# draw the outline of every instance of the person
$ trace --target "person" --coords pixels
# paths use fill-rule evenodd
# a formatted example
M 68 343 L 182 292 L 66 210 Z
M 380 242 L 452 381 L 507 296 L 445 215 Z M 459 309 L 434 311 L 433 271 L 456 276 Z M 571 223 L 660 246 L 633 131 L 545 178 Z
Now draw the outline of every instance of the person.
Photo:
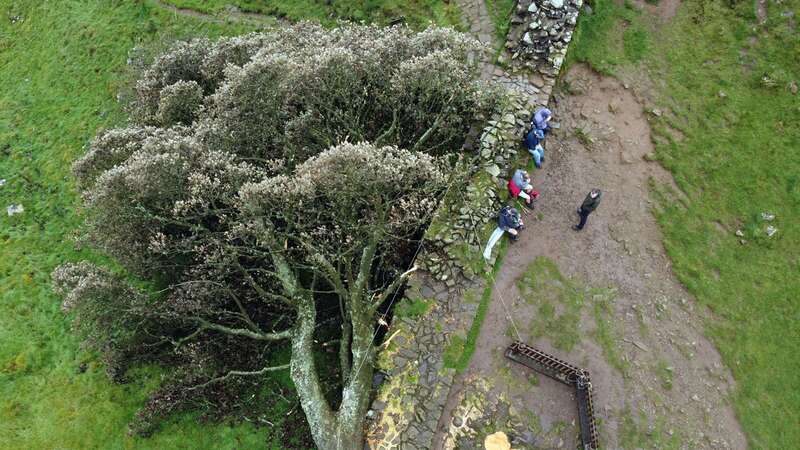
M 541 168 L 544 161 L 544 149 L 540 142 L 545 138 L 544 131 L 532 127 L 526 136 L 525 145 L 528 151 L 532 155 L 536 167 Z
M 582 230 L 586 223 L 589 214 L 595 210 L 599 204 L 601 199 L 601 191 L 598 189 L 592 189 L 586 197 L 581 205 L 577 210 L 577 212 L 580 217 L 580 221 L 578 225 L 574 225 L 573 229 L 577 231 Z
M 519 236 L 519 230 L 524 229 L 524 224 L 521 218 L 519 211 L 515 208 L 511 206 L 505 206 L 499 211 L 498 227 L 510 234 L 513 241 L 517 240 Z
M 512 198 L 521 198 L 525 200 L 525 205 L 533 210 L 534 204 L 534 200 L 538 199 L 539 193 L 533 189 L 533 187 L 530 183 L 530 177 L 527 171 L 521 169 L 517 169 L 508 183 L 508 188 Z
M 549 122 L 553 117 L 551 110 L 543 107 L 537 110 L 534 115 L 532 121 L 532 126 L 537 129 L 542 130 L 546 135 L 550 130 Z
M 518 211 L 514 208 L 510 206 L 505 206 L 499 211 L 498 226 L 490 237 L 484 250 L 483 255 L 486 260 L 490 260 L 492 250 L 495 245 L 506 232 L 510 234 L 513 241 L 517 240 L 519 236 L 519 230 L 524 229 L 524 224 Z

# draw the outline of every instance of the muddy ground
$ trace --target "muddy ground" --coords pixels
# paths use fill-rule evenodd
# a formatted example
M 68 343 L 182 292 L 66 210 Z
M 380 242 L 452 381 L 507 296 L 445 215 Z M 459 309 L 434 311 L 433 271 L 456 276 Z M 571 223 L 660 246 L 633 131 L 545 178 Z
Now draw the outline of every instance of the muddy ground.
M 481 448 L 485 434 L 500 430 L 509 433 L 514 448 L 576 448 L 578 435 L 576 402 L 569 388 L 503 358 L 503 350 L 516 338 L 590 371 L 595 390 L 595 403 L 604 448 L 746 448 L 746 441 L 727 399 L 733 388 L 733 380 L 712 344 L 703 335 L 703 323 L 711 313 L 699 306 L 676 279 L 662 245 L 661 235 L 652 213 L 654 206 L 650 183 L 676 189 L 669 174 L 655 162 L 649 162 L 653 149 L 645 108 L 632 91 L 613 78 L 601 77 L 581 65 L 573 67 L 564 79 L 569 92 L 557 94 L 554 111 L 561 128 L 548 138 L 545 168 L 533 172 L 533 186 L 542 193 L 535 211 L 525 213 L 527 227 L 519 241 L 511 246 L 496 277 L 492 301 L 469 368 L 461 378 L 461 390 L 453 389 L 436 441 L 439 448 Z M 535 330 L 542 311 L 536 296 L 546 291 L 519 291 L 517 283 L 531 263 L 543 256 L 554 263 L 579 298 L 575 346 L 554 346 L 553 337 Z M 578 220 L 575 211 L 591 187 L 603 190 L 602 202 L 581 233 L 570 228 Z M 594 302 L 603 300 L 610 305 L 608 312 L 598 314 Z M 570 308 L 556 299 L 556 318 Z M 559 280 L 538 280 L 563 289 Z M 604 321 L 604 331 L 598 331 L 598 320 Z

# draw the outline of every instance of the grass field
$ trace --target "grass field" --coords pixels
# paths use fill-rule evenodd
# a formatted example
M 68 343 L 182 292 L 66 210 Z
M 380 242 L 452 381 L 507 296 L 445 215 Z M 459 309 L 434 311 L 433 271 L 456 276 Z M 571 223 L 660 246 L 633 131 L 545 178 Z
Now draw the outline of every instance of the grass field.
M 792 94 L 792 82 L 800 84 L 800 36 L 783 12 L 800 10 L 799 0 L 770 5 L 766 25 L 756 25 L 752 2 L 740 2 L 732 10 L 727 3 L 687 0 L 669 25 L 657 29 L 633 7 L 595 0 L 593 15 L 584 16 L 569 58 L 584 61 L 607 73 L 644 69 L 657 82 L 657 103 L 666 114 L 653 118 L 659 160 L 672 172 L 689 202 L 677 202 L 665 191 L 659 217 L 676 273 L 702 304 L 709 306 L 718 317 L 707 328 L 737 380 L 738 391 L 732 399 L 752 448 L 793 449 L 800 440 L 800 359 L 800 299 L 800 104 L 800 95 Z M 41 3 L 0 0 L 0 178 L 8 181 L 0 190 L 0 206 L 22 203 L 25 213 L 0 219 L 0 447 L 12 449 L 59 448 L 282 448 L 282 418 L 289 405 L 274 404 L 272 427 L 256 428 L 249 424 L 202 424 L 191 414 L 177 416 L 147 440 L 126 436 L 126 425 L 161 376 L 153 368 L 141 368 L 128 385 L 111 385 L 93 355 L 82 352 L 50 289 L 49 274 L 59 262 L 97 257 L 75 247 L 70 238 L 80 224 L 77 195 L 68 167 L 99 128 L 117 125 L 124 117 L 114 97 L 126 80 L 125 64 L 130 48 L 188 36 L 234 34 L 246 31 L 236 24 L 207 24 L 163 12 L 148 2 L 69 0 Z M 457 23 L 457 9 L 435 0 L 366 2 L 338 2 L 321 8 L 312 0 L 270 2 L 240 1 L 242 9 L 279 14 L 290 19 L 317 18 L 331 25 L 337 17 L 386 23 L 403 16 L 411 26 L 424 26 L 430 16 L 443 25 Z M 176 5 L 216 11 L 225 1 L 173 0 Z M 761 211 L 776 214 L 769 224 L 760 218 Z M 779 230 L 771 239 L 764 234 L 768 224 Z M 741 228 L 746 244 L 733 234 Z
M 689 0 L 681 4 L 677 15 L 665 27 L 658 27 L 628 3 L 620 7 L 607 0 L 596 0 L 593 15 L 584 16 L 570 56 L 572 61 L 583 60 L 605 73 L 645 72 L 654 83 L 656 105 L 665 114 L 652 118 L 658 158 L 671 173 L 689 201 L 680 203 L 673 194 L 657 188 L 663 208 L 658 215 L 676 274 L 701 303 L 711 308 L 716 318 L 706 326 L 738 384 L 732 401 L 752 449 L 795 449 L 800 439 L 800 334 L 797 327 L 800 322 L 800 158 L 800 97 L 792 83 L 800 83 L 800 34 L 790 13 L 800 11 L 800 1 L 769 3 L 767 23 L 757 26 L 752 2 L 729 3 Z M 761 219 L 762 211 L 777 216 L 771 223 Z M 779 229 L 770 239 L 765 232 L 769 224 Z M 743 239 L 734 234 L 742 229 Z
M 75 248 L 70 238 L 80 224 L 77 194 L 69 172 L 70 165 L 97 130 L 124 120 L 115 96 L 127 78 L 125 67 L 129 50 L 138 44 L 147 46 L 185 36 L 235 34 L 246 31 L 235 25 L 208 25 L 167 14 L 145 2 L 70 1 L 48 2 L 0 2 L 0 178 L 8 180 L 0 189 L 0 205 L 23 204 L 24 213 L 10 217 L 4 211 L 0 219 L 0 429 L 0 449 L 229 448 L 284 447 L 283 427 L 296 427 L 285 416 L 291 405 L 283 401 L 269 407 L 275 427 L 258 429 L 252 425 L 200 424 L 194 414 L 177 416 L 149 440 L 126 436 L 126 425 L 161 378 L 158 370 L 139 368 L 128 385 L 112 385 L 94 356 L 81 351 L 76 337 L 70 332 L 68 319 L 60 312 L 59 301 L 51 292 L 49 274 L 60 262 L 97 257 Z M 305 425 L 301 412 L 295 411 L 301 427 Z
M 384 25 L 402 22 L 416 29 L 422 29 L 432 22 L 437 24 L 461 28 L 462 24 L 458 7 L 454 1 L 447 2 L 443 0 L 344 0 L 331 1 L 308 0 L 168 0 L 169 3 L 182 8 L 187 8 L 207 13 L 218 13 L 228 5 L 235 5 L 242 11 L 273 15 L 294 21 L 301 20 L 316 20 L 327 25 L 335 25 L 338 20 L 373 23 Z

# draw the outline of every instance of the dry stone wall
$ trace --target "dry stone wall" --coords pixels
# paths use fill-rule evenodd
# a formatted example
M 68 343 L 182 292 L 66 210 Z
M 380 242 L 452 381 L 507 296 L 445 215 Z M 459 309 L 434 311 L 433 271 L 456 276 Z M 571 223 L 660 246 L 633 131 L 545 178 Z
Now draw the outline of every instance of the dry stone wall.
M 440 207 L 424 239 L 424 245 L 415 262 L 420 269 L 409 282 L 402 301 L 425 309 L 412 316 L 401 316 L 403 308 L 398 305 L 396 316 L 387 335 L 387 343 L 379 358 L 379 377 L 383 379 L 369 415 L 371 419 L 368 446 L 375 449 L 429 449 L 455 375 L 455 370 L 445 366 L 445 351 L 457 336 L 463 338 L 472 324 L 485 283 L 481 274 L 486 266 L 481 254 L 482 246 L 494 227 L 494 218 L 502 203 L 500 187 L 505 185 L 499 178 L 512 170 L 511 164 L 520 145 L 519 136 L 528 125 L 531 112 L 522 96 L 509 90 L 509 97 L 504 108 L 494 114 L 477 138 L 477 142 L 464 146 L 477 157 L 473 176 L 465 189 L 449 197 L 454 200 Z
M 482 293 L 487 283 L 482 274 L 489 267 L 481 257 L 482 248 L 495 226 L 496 214 L 506 197 L 505 184 L 518 159 L 523 136 L 535 107 L 547 105 L 574 29 L 582 0 L 519 0 L 512 18 L 512 27 L 499 62 L 514 74 L 498 66 L 484 76 L 508 88 L 508 100 L 465 145 L 465 154 L 475 154 L 477 165 L 465 189 L 446 196 L 424 238 L 424 246 L 417 258 L 418 271 L 414 274 L 398 307 L 379 358 L 376 380 L 376 396 L 368 415 L 368 435 L 366 447 L 372 449 L 430 449 L 456 373 L 446 364 L 456 355 L 448 354 L 458 341 L 464 339 L 475 317 Z M 488 17 L 477 14 L 471 21 L 485 21 Z M 486 10 L 470 7 L 465 13 Z M 484 30 L 486 26 L 477 27 L 473 24 L 470 29 Z M 457 0 L 472 3 L 478 0 Z M 403 303 L 414 307 L 402 308 Z
M 517 71 L 526 69 L 532 72 L 553 77 L 558 74 L 565 58 L 568 45 L 571 40 L 583 0 L 520 0 L 511 20 L 512 24 L 506 43 L 506 48 L 510 54 L 510 66 Z

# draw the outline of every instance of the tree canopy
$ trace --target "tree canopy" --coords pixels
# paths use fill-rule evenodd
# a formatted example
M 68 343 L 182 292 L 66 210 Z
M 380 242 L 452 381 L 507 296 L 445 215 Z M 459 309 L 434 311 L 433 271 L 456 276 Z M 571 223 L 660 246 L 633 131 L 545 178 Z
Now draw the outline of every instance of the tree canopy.
M 134 430 L 146 434 L 159 416 L 196 404 L 197 399 L 244 396 L 243 379 L 257 380 L 267 372 L 289 368 L 271 357 L 278 349 L 291 348 L 291 374 L 317 445 L 323 448 L 358 448 L 371 382 L 377 312 L 403 283 L 418 240 L 448 183 L 452 155 L 459 151 L 470 124 L 491 111 L 498 96 L 479 81 L 469 54 L 480 49 L 478 42 L 452 30 L 433 28 L 416 34 L 403 27 L 346 26 L 331 30 L 304 23 L 278 30 L 213 41 L 203 39 L 178 43 L 148 64 L 136 83 L 129 125 L 99 133 L 73 168 L 83 195 L 86 222 L 82 240 L 119 263 L 119 271 L 84 262 L 64 264 L 53 272 L 54 285 L 88 345 L 102 353 L 112 376 L 123 380 L 127 367 L 139 361 L 157 361 L 171 368 L 171 380 L 155 392 L 135 422 Z M 326 395 L 315 358 L 321 344 L 338 346 L 337 395 Z

